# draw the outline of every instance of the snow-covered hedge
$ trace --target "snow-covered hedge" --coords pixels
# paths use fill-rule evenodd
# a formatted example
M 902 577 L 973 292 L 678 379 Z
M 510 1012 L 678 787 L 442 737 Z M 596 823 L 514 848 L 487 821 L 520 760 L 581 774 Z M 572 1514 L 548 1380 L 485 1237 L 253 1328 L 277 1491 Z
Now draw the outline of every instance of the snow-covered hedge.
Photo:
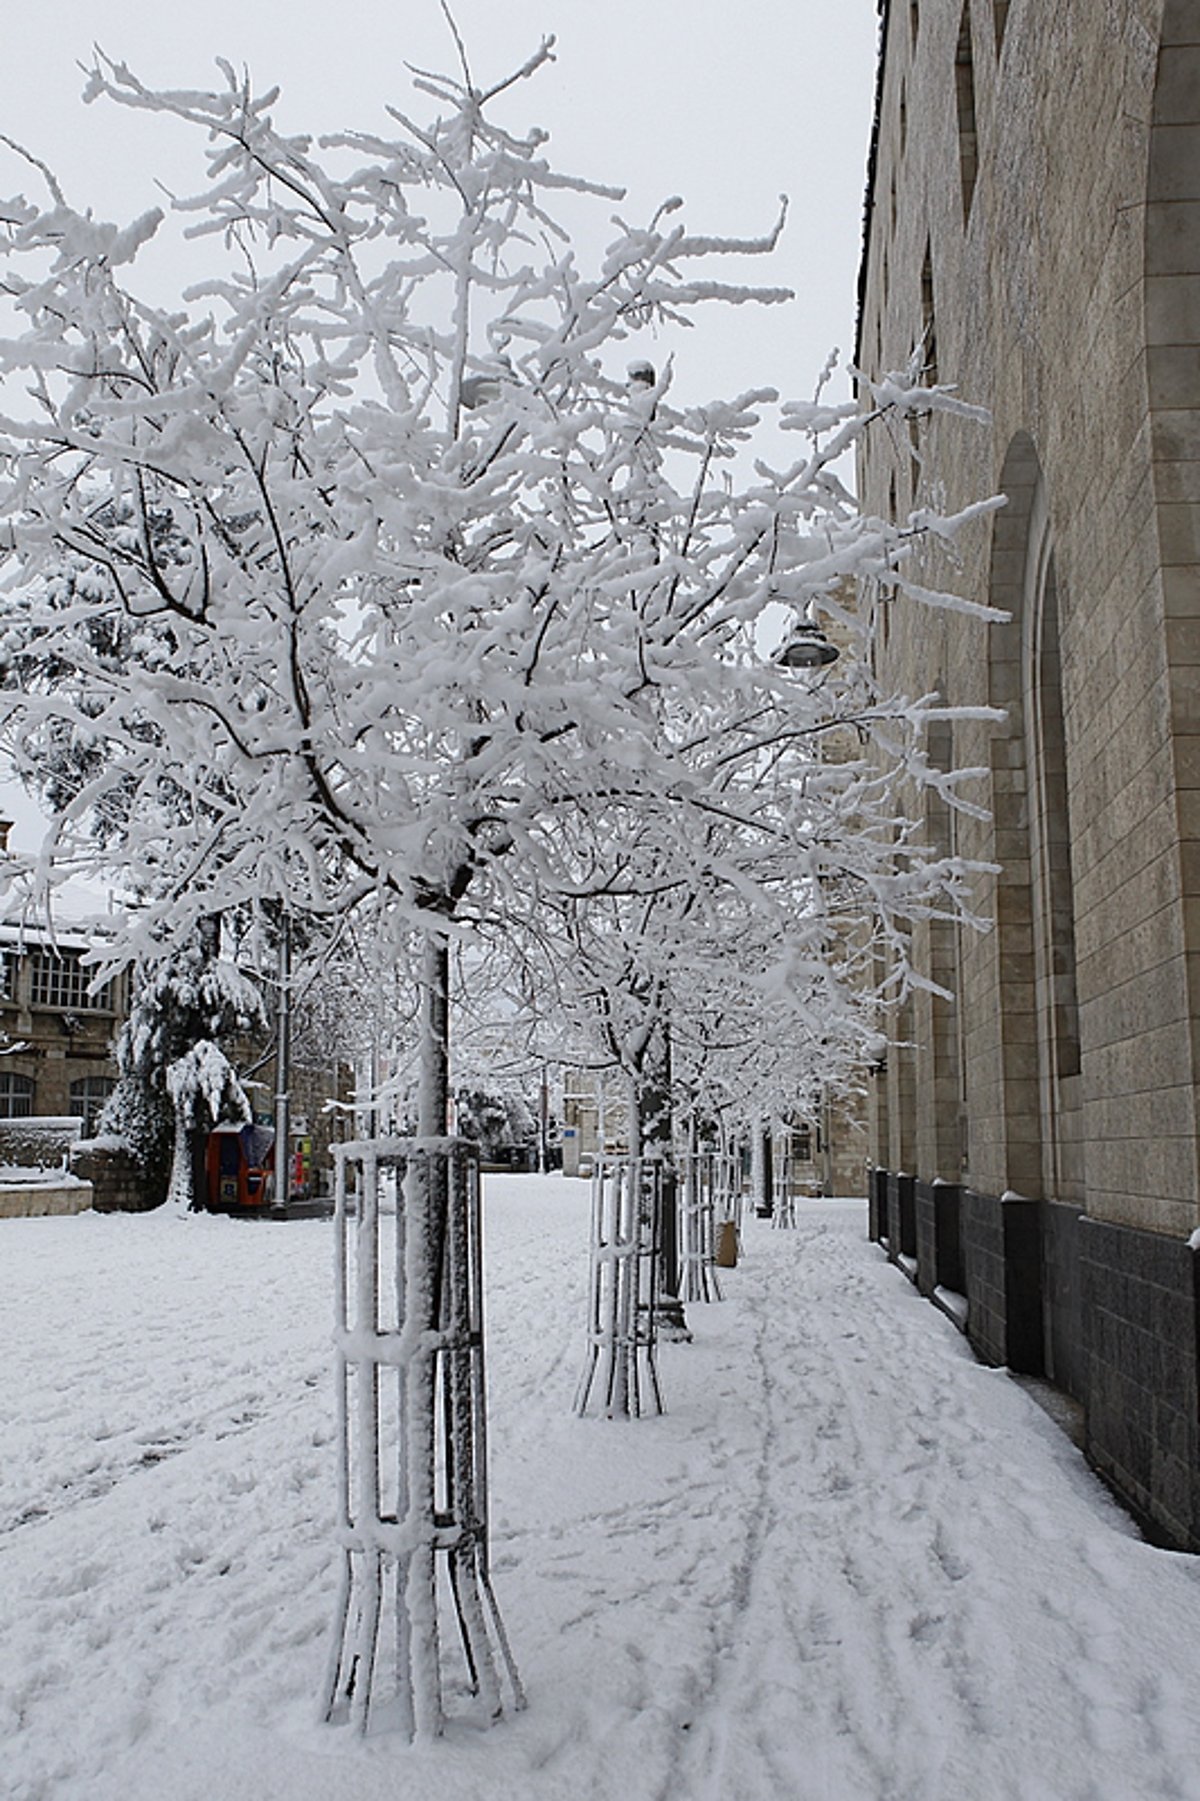
M 0 1164 L 19 1166 L 26 1169 L 59 1169 L 67 1164 L 70 1149 L 83 1132 L 83 1119 L 76 1116 L 35 1116 L 27 1118 L 0 1121 Z

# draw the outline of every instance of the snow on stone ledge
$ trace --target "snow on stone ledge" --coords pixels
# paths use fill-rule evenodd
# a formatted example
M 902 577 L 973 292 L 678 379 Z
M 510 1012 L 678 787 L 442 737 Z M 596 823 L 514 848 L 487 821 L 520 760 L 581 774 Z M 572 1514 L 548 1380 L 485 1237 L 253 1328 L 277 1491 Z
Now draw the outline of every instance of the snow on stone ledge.
M 0 1219 L 58 1216 L 83 1213 L 91 1209 L 93 1200 L 93 1184 L 59 1172 L 56 1178 L 48 1172 L 36 1172 L 35 1179 L 19 1182 L 0 1178 Z
M 967 1297 L 958 1292 L 939 1285 L 933 1291 L 934 1302 L 958 1327 L 962 1331 L 966 1332 L 969 1310 L 969 1305 Z

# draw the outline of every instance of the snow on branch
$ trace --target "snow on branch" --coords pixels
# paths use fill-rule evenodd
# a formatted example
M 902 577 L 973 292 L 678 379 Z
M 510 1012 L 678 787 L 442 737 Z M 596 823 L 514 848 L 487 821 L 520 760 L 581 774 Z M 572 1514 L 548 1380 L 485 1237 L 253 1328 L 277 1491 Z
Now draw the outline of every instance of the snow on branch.
M 920 585 L 908 563 L 914 546 L 985 529 L 992 499 L 899 522 L 862 518 L 834 468 L 844 451 L 895 416 L 936 408 L 976 425 L 984 415 L 948 392 L 888 376 L 860 415 L 817 398 L 782 404 L 770 386 L 683 409 L 672 400 L 673 368 L 632 352 L 661 319 L 689 320 L 701 304 L 780 304 L 787 290 L 709 280 L 705 259 L 770 251 L 779 235 L 717 238 L 686 229 L 672 199 L 643 226 L 621 223 L 597 270 L 582 268 L 553 209 L 559 191 L 608 200 L 617 190 L 553 171 L 538 130 L 514 137 L 489 118 L 488 101 L 550 62 L 549 39 L 512 77 L 481 92 L 464 78 L 418 77 L 439 108 L 427 123 L 393 109 L 395 131 L 284 135 L 271 119 L 277 95 L 225 63 L 217 91 L 157 91 L 99 52 L 84 97 L 172 117 L 194 130 L 207 163 L 195 192 L 171 208 L 208 246 L 205 280 L 165 307 L 140 283 L 139 256 L 161 224 L 156 213 L 121 228 L 72 209 L 52 182 L 48 206 L 14 202 L 3 248 L 11 326 L 0 344 L 0 378 L 32 395 L 32 417 L 0 419 L 0 742 L 57 813 L 42 872 L 69 862 L 138 893 L 115 954 L 165 960 L 209 917 L 278 906 L 327 925 L 374 912 L 399 946 L 470 930 L 528 935 L 549 972 L 552 939 L 598 960 L 617 1062 L 648 1041 L 645 1008 L 667 1000 L 696 1043 L 716 1041 L 703 990 L 749 1031 L 769 992 L 784 994 L 772 1024 L 811 1060 L 818 1044 L 861 1050 L 874 945 L 902 947 L 907 923 L 931 907 L 966 914 L 970 871 L 913 850 L 902 877 L 894 866 L 912 788 L 933 783 L 956 805 L 963 778 L 925 771 L 919 742 L 943 705 L 878 692 L 853 585 L 882 581 L 927 604 L 997 618 L 990 608 Z M 763 653 L 781 617 L 834 620 L 844 640 L 837 666 L 818 677 L 779 668 Z M 802 460 L 740 482 L 733 457 L 770 414 L 809 437 Z M 181 1065 L 180 1082 L 217 1082 L 212 1063 Z

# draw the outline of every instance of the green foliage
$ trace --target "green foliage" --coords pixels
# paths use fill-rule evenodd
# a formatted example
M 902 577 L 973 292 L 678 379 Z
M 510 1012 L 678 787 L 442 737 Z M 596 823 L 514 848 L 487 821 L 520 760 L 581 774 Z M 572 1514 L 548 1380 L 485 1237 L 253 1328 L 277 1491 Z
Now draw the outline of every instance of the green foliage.
M 533 1145 L 537 1135 L 537 1120 L 529 1105 L 517 1094 L 493 1094 L 477 1089 L 462 1089 L 456 1095 L 456 1115 L 458 1134 L 479 1143 L 484 1159 L 492 1159 L 505 1147 Z
M 261 1000 L 251 984 L 219 956 L 219 922 L 211 918 L 175 956 L 155 966 L 138 984 L 128 1019 L 117 1040 L 118 1085 L 101 1115 L 100 1132 L 118 1135 L 142 1164 L 152 1182 L 167 1192 L 177 1114 L 187 1129 L 200 1134 L 216 1123 L 203 1093 L 191 1092 L 173 1102 L 168 1074 L 204 1041 L 218 1044 L 266 1026 Z

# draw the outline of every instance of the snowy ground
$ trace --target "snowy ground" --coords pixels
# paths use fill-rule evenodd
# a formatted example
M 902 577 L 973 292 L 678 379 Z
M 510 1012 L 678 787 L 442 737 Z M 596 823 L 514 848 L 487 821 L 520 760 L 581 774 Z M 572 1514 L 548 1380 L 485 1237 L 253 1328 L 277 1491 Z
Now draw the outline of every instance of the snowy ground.
M 603 1801 L 1200 1801 L 1200 1563 L 1145 1546 L 1036 1404 L 1003 1374 L 976 1366 L 960 1338 L 866 1242 L 863 1204 L 807 1204 L 793 1234 L 751 1222 L 746 1256 L 719 1305 L 691 1309 L 696 1343 L 662 1350 L 667 1418 L 619 1424 L 570 1415 L 582 1349 L 586 1192 L 581 1182 L 494 1177 L 487 1188 L 496 1584 L 530 1695 L 529 1711 L 484 1735 L 460 1727 L 429 1752 L 314 1724 L 333 1590 L 328 1224 L 85 1216 L 0 1222 L 0 1794 L 8 1801 Z

